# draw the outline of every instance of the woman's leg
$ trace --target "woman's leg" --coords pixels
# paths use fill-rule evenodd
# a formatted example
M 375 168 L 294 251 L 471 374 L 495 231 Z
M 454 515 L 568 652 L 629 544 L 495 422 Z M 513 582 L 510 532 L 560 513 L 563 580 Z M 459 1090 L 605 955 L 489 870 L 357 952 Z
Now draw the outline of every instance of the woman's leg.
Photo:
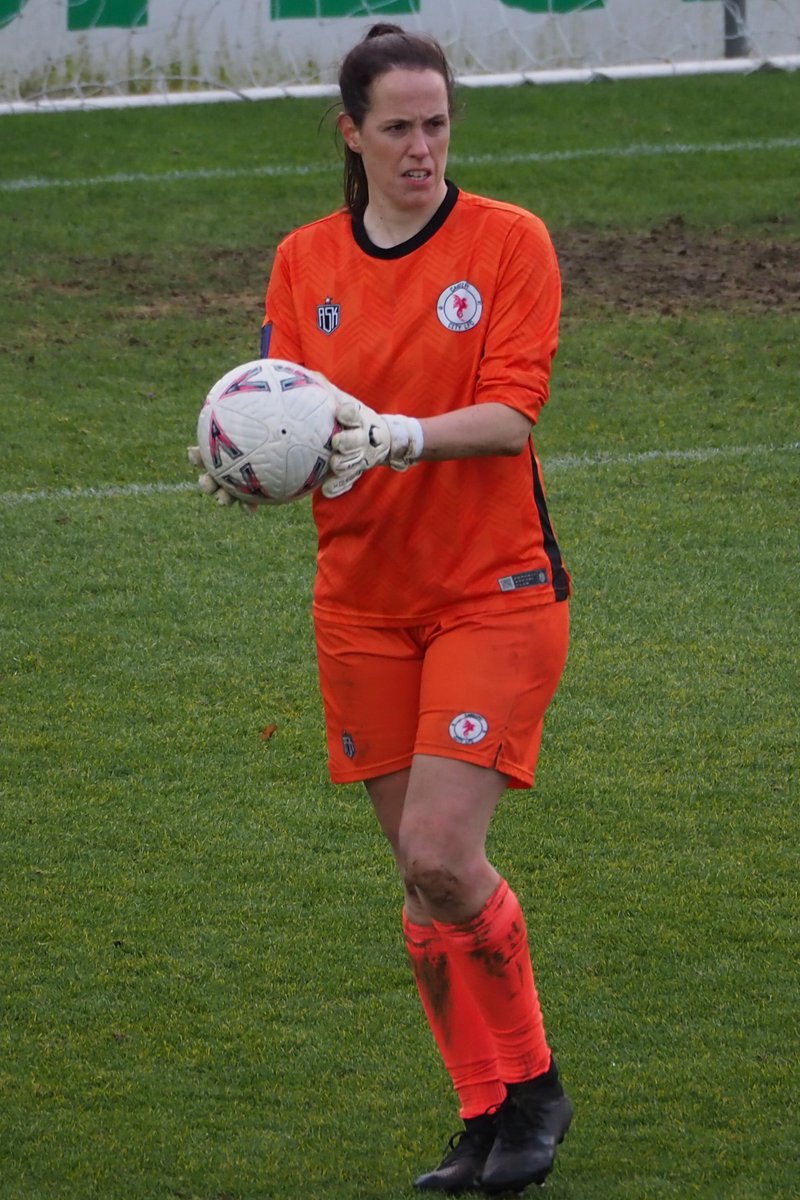
M 439 1050 L 459 1098 L 461 1118 L 470 1119 L 497 1108 L 505 1097 L 505 1088 L 500 1079 L 495 1045 L 469 989 L 459 973 L 453 970 L 444 940 L 433 924 L 415 887 L 406 884 L 403 923 L 404 939 L 421 1002 Z M 370 781 L 367 785 L 378 819 L 396 857 L 399 833 L 410 772 L 406 770 Z
M 505 777 L 496 771 L 455 759 L 417 754 L 410 771 L 397 833 L 397 855 L 407 890 L 413 893 L 417 906 L 442 937 L 451 964 L 461 977 L 493 1038 L 503 1083 L 518 1082 L 546 1072 L 551 1062 L 531 964 L 524 918 L 517 897 L 486 858 L 485 845 L 490 820 L 505 789 Z
M 489 822 L 505 786 L 505 778 L 496 771 L 458 760 L 416 754 L 409 774 L 401 806 L 395 809 L 392 835 L 405 888 L 440 937 L 450 977 L 458 979 L 495 1047 L 500 1077 L 509 1094 L 498 1110 L 496 1138 L 490 1150 L 484 1143 L 469 1158 L 469 1170 L 475 1170 L 475 1158 L 485 1156 L 477 1177 L 483 1190 L 500 1192 L 542 1182 L 552 1168 L 557 1146 L 569 1127 L 572 1114 L 548 1046 L 530 958 L 524 917 L 517 897 L 486 859 L 485 844 Z M 450 1190 L 454 1171 L 461 1187 L 460 1163 L 446 1159 L 440 1168 L 417 1181 L 417 1187 Z
M 495 1114 L 507 1094 L 500 1077 L 494 1041 L 460 973 L 453 969 L 444 940 L 434 926 L 415 887 L 404 881 L 405 900 L 403 931 L 408 955 L 423 1008 L 443 1061 L 459 1099 L 459 1108 L 465 1130 L 454 1137 L 440 1165 L 415 1179 L 415 1188 L 455 1194 L 478 1189 L 483 1168 L 496 1138 Z M 367 787 L 379 821 L 397 860 L 400 828 L 410 773 L 408 769 L 369 781 Z

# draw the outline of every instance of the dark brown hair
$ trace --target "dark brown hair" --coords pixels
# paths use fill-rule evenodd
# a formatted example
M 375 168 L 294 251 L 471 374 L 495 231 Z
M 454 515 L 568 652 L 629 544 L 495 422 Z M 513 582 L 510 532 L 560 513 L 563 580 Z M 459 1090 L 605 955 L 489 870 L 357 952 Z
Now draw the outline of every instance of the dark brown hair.
M 439 73 L 446 84 L 449 114 L 453 116 L 455 83 L 453 74 L 443 49 L 433 38 L 408 32 L 394 24 L 375 24 L 363 39 L 352 48 L 343 60 L 339 74 L 339 83 L 343 110 L 359 129 L 370 108 L 370 89 L 376 79 L 391 69 L 433 70 Z M 344 191 L 345 205 L 354 216 L 361 218 L 368 204 L 368 185 L 361 155 L 344 145 Z

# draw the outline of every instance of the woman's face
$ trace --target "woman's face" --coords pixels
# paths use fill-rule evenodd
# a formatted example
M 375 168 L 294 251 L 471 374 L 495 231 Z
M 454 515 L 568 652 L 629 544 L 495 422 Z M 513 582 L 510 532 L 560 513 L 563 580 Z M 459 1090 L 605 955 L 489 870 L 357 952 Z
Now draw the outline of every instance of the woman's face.
M 430 69 L 414 70 L 394 67 L 376 78 L 370 88 L 371 105 L 359 128 L 347 114 L 340 115 L 339 124 L 343 136 L 350 149 L 361 155 L 369 186 L 369 204 L 386 212 L 432 214 L 442 201 L 446 192 L 444 179 L 450 135 L 450 120 L 446 81 L 437 71 Z

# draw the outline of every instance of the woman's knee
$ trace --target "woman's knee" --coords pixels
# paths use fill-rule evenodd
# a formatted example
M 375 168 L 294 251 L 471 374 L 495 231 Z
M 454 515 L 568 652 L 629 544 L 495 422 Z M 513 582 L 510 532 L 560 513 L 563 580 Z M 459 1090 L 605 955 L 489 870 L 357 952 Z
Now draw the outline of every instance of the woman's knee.
M 468 886 L 465 872 L 455 865 L 425 857 L 405 862 L 402 869 L 405 889 L 417 896 L 422 904 L 438 909 L 446 908 L 462 902 Z

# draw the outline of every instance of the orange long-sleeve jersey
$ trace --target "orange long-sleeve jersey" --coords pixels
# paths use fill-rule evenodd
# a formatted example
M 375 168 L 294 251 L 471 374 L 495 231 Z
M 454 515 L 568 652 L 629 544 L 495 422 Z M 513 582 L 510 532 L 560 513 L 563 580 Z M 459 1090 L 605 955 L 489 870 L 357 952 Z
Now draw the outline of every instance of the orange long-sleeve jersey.
M 377 411 L 425 417 L 486 402 L 501 402 L 527 415 L 533 424 L 547 398 L 551 363 L 557 344 L 561 284 L 554 250 L 542 221 L 522 208 L 464 192 L 449 183 L 447 197 L 427 226 L 411 240 L 387 250 L 372 245 L 360 223 L 342 210 L 293 232 L 279 245 L 267 292 L 261 353 L 314 368 Z M 381 466 L 366 473 L 348 493 L 333 499 L 313 495 L 319 549 L 313 608 L 320 614 L 349 624 L 412 625 L 428 621 L 446 610 L 488 612 L 514 605 L 535 605 L 568 598 L 570 585 L 548 513 L 540 466 L 531 441 L 519 456 L 488 456 L 418 464 L 402 474 Z

